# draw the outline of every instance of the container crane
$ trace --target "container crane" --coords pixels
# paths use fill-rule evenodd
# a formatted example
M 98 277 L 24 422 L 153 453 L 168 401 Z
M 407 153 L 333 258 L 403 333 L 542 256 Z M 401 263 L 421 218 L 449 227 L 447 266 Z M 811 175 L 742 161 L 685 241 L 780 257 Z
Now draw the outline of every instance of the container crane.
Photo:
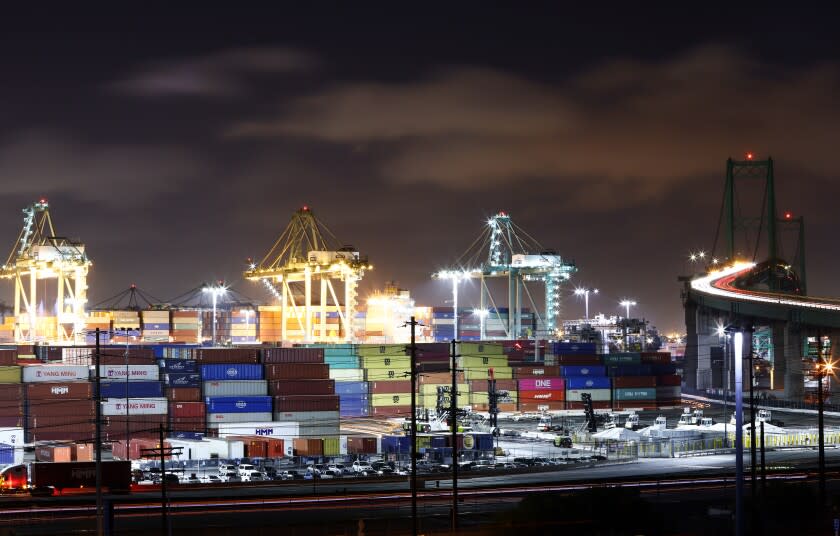
M 555 336 L 562 305 L 561 287 L 577 270 L 574 263 L 566 261 L 554 251 L 546 249 L 525 231 L 514 223 L 510 215 L 503 211 L 488 219 L 484 231 L 455 263 L 462 268 L 454 270 L 443 270 L 433 274 L 431 278 L 452 280 L 454 307 L 456 311 L 456 334 L 457 339 L 457 289 L 459 281 L 465 279 L 480 279 L 480 339 L 486 340 L 486 322 L 488 301 L 500 321 L 501 316 L 487 284 L 487 278 L 507 278 L 509 315 L 505 333 L 506 338 L 517 338 L 522 336 L 522 295 L 524 291 L 535 313 L 538 309 L 525 282 L 533 281 L 542 282 L 545 286 L 545 302 L 544 315 L 537 314 L 537 331 L 548 337 Z
M 306 342 L 327 342 L 339 340 L 349 341 L 353 339 L 353 322 L 357 301 L 357 287 L 365 272 L 372 269 L 366 256 L 362 256 L 351 246 L 342 246 L 333 233 L 316 217 L 308 206 L 304 206 L 293 214 L 288 225 L 265 256 L 258 262 L 252 262 L 244 274 L 245 278 L 252 281 L 261 281 L 281 306 L 280 331 L 282 341 L 300 337 Z M 339 317 L 339 335 L 330 337 L 326 320 L 330 297 Z M 313 303 L 313 282 L 320 283 L 317 306 Z M 337 282 L 343 282 L 343 308 L 336 291 Z M 314 324 L 312 314 L 318 312 L 318 330 Z
M 56 235 L 51 218 L 47 200 L 42 199 L 23 209 L 24 225 L 5 263 L 0 269 L 0 277 L 15 280 L 14 310 L 15 320 L 15 339 L 19 342 L 31 342 L 49 340 L 66 343 L 75 342 L 77 337 L 84 337 L 85 315 L 84 307 L 87 300 L 87 288 L 86 278 L 91 263 L 86 254 L 84 244 Z M 37 286 L 38 280 L 57 279 L 57 287 L 54 314 L 39 314 Z M 28 286 L 23 282 L 28 276 Z

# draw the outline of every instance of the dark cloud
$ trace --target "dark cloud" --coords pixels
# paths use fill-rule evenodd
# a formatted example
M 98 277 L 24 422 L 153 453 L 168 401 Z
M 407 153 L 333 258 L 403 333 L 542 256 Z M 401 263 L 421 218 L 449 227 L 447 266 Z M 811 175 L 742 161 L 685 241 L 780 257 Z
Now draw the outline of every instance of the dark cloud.
M 241 92 L 246 86 L 243 79 L 248 76 L 263 74 L 304 72 L 314 69 L 318 63 L 314 56 L 308 53 L 290 48 L 275 47 L 255 48 L 234 48 L 202 56 L 160 61 L 150 64 L 111 86 L 115 91 L 138 96 L 199 96 L 210 97 L 229 96 Z
M 722 158 L 749 150 L 784 158 L 793 168 L 825 177 L 838 171 L 831 146 L 840 132 L 840 109 L 833 94 L 840 83 L 840 69 L 835 62 L 796 68 L 766 66 L 730 48 L 709 45 L 663 61 L 620 60 L 603 63 L 556 84 L 538 83 L 499 70 L 452 68 L 425 80 L 403 83 L 344 83 L 292 101 L 281 116 L 268 120 L 242 121 L 229 131 L 230 136 L 302 138 L 383 150 L 370 153 L 378 159 L 381 176 L 395 183 L 432 183 L 451 189 L 478 190 L 490 183 L 515 185 L 526 179 L 549 179 L 565 186 L 584 186 L 603 202 L 585 208 L 602 209 L 657 199 L 690 179 L 718 173 Z M 626 193 L 620 197 L 608 194 L 618 186 Z
M 207 162 L 199 159 L 189 152 L 172 147 L 124 144 L 90 144 L 74 140 L 60 134 L 41 132 L 27 132 L 8 138 L 0 144 L 0 194 L 5 195 L 29 194 L 35 197 L 58 194 L 89 202 L 112 202 L 118 198 L 121 204 L 133 205 L 153 199 L 165 193 L 178 191 L 199 178 L 206 169 Z

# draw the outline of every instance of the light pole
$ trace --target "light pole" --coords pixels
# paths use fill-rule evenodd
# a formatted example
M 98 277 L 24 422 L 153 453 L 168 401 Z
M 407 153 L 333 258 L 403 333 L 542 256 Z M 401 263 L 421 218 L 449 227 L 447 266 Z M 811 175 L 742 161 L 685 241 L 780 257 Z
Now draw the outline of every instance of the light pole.
M 629 322 L 630 316 L 630 306 L 636 306 L 637 302 L 627 299 L 625 299 L 620 302 L 621 306 L 625 307 L 626 312 L 625 321 L 625 351 L 629 351 L 630 347 Z
M 439 279 L 451 280 L 452 284 L 453 307 L 454 315 L 454 339 L 459 339 L 458 334 L 458 285 L 462 279 L 466 279 L 469 278 L 469 272 L 465 270 L 463 271 L 451 271 L 443 270 L 434 275 Z
M 220 283 L 212 286 L 205 286 L 202 290 L 203 292 L 211 294 L 212 302 L 212 344 L 216 346 L 216 340 L 217 322 L 216 317 L 218 296 L 225 294 L 227 290 L 223 284 Z
M 589 296 L 590 292 L 593 294 L 598 294 L 599 290 L 597 289 L 579 288 L 574 291 L 575 295 L 580 296 L 584 296 L 585 306 L 585 319 L 589 320 Z
M 743 532 L 743 489 L 744 485 L 743 478 L 743 398 L 743 332 L 736 332 L 734 335 L 734 354 L 736 402 L 735 444 L 736 456 L 736 507 L 735 532 L 736 536 L 741 536 Z
M 245 327 L 245 331 L 246 335 L 244 336 L 248 337 L 249 329 L 249 320 L 254 311 L 253 311 L 249 309 L 245 309 L 241 311 L 244 315 L 246 320 Z
M 480 321 L 480 329 L 481 339 L 484 341 L 486 333 L 486 319 L 489 313 L 488 309 L 475 309 L 474 314 L 478 316 Z

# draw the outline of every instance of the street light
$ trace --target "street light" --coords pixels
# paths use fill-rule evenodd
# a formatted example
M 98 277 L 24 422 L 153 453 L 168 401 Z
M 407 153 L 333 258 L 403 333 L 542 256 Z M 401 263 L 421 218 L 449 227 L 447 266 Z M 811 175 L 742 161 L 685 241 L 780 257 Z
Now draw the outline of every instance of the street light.
M 486 332 L 486 319 L 489 314 L 489 309 L 475 309 L 473 314 L 478 315 L 480 322 L 480 333 L 483 339 Z
M 255 312 L 249 309 L 244 309 L 240 312 L 244 315 L 246 320 L 245 327 L 246 338 L 248 337 L 249 329 L 249 322 L 250 316 Z
M 216 317 L 217 300 L 219 296 L 223 295 L 227 292 L 227 288 L 222 284 L 221 283 L 211 286 L 205 286 L 202 290 L 202 292 L 211 294 L 212 300 L 213 321 L 212 324 L 212 342 L 215 347 L 216 341 L 216 326 L 217 322 Z
M 626 311 L 626 319 L 629 319 L 630 315 L 630 307 L 638 305 L 637 304 L 637 302 L 630 300 L 625 299 L 620 302 L 621 306 L 625 307 Z
M 625 322 L 624 320 L 625 328 L 625 351 L 629 351 L 630 347 L 629 321 L 630 317 L 630 307 L 638 305 L 635 301 L 627 299 L 620 301 L 621 306 L 625 307 L 626 311 Z
M 585 304 L 585 318 L 589 320 L 589 296 L 590 292 L 593 294 L 598 294 L 600 290 L 596 289 L 579 288 L 574 291 L 575 295 L 580 296 L 584 296 Z
M 438 279 L 451 280 L 452 282 L 453 309 L 454 313 L 454 339 L 458 339 L 458 285 L 461 280 L 470 278 L 470 272 L 466 270 L 460 271 L 450 270 L 452 271 L 443 270 L 435 274 Z

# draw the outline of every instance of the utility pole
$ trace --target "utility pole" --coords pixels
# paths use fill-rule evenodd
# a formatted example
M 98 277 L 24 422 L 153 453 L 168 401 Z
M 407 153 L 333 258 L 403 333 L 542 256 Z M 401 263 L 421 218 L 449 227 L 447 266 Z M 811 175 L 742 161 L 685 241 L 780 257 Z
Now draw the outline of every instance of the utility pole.
M 827 364 L 825 360 L 822 342 L 822 334 L 820 330 L 817 332 L 818 370 L 818 447 L 819 487 L 820 511 L 825 508 L 826 500 L 825 452 L 824 445 L 824 403 L 823 380 L 827 371 Z
M 165 435 L 165 428 L 163 424 L 159 424 L 159 448 L 155 449 L 141 449 L 142 457 L 153 458 L 158 457 L 161 465 L 161 536 L 168 536 L 172 533 L 168 517 L 168 507 L 167 484 L 165 462 L 166 456 L 176 454 L 181 452 L 181 447 L 170 448 L 166 448 L 164 443 Z
M 95 457 L 96 503 L 97 531 L 97 536 L 104 536 L 104 531 L 103 502 L 102 489 L 102 460 L 101 423 L 102 419 L 101 410 L 101 401 L 100 340 L 100 329 L 96 327 L 95 360 L 95 393 L 94 397 L 95 401 Z
M 410 448 L 411 460 L 411 486 L 412 508 L 412 518 L 413 536 L 418 536 L 417 499 L 417 469 L 416 465 L 417 461 L 417 426 L 416 403 L 417 380 L 416 361 L 416 327 L 418 323 L 412 315 L 409 323 L 411 328 L 410 349 L 410 353 L 411 359 L 410 363 L 411 387 L 411 444 Z
M 457 357 L 456 339 L 453 339 L 451 343 L 451 353 L 452 365 L 450 403 L 452 450 L 452 462 L 453 478 L 452 482 L 453 490 L 452 517 L 452 531 L 457 534 L 458 526 L 458 486 L 459 454 L 457 444 L 457 407 Z
M 766 475 L 765 452 L 765 424 L 763 420 L 760 425 L 760 451 L 761 475 L 762 497 L 766 497 Z

